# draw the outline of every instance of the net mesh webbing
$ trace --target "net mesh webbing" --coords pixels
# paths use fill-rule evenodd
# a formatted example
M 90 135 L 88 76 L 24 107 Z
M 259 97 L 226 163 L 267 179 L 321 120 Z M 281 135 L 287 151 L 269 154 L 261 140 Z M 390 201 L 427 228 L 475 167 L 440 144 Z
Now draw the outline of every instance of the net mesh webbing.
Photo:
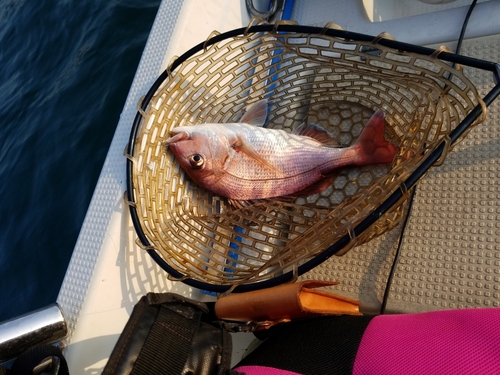
M 402 215 L 402 200 L 359 237 L 353 235 L 352 228 L 367 216 L 396 189 L 404 189 L 401 184 L 439 143 L 449 139 L 449 134 L 481 100 L 474 86 L 463 74 L 438 58 L 439 50 L 433 57 L 397 50 L 378 44 L 376 39 L 372 44 L 318 33 L 286 32 L 251 32 L 247 32 L 220 40 L 195 53 L 170 71 L 149 102 L 135 141 L 132 162 L 133 201 L 143 234 L 168 265 L 186 277 L 211 284 L 232 286 L 266 280 L 296 268 L 329 246 L 346 233 L 351 234 L 351 242 L 343 252 L 395 227 Z M 290 202 L 275 201 L 260 203 L 241 209 L 232 208 L 226 200 L 199 187 L 184 173 L 164 143 L 173 127 L 193 124 L 237 122 L 248 106 L 265 97 L 269 99 L 270 107 L 267 126 L 290 131 L 302 122 L 322 124 L 343 146 L 354 142 L 375 110 L 382 109 L 386 116 L 386 139 L 399 146 L 399 151 L 392 165 L 379 165 L 342 169 L 329 188 L 322 192 Z

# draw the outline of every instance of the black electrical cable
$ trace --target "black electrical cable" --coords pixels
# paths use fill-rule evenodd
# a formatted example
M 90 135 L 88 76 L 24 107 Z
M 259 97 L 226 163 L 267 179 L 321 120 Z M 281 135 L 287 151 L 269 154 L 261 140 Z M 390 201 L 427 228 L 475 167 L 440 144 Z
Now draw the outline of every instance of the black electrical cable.
M 469 7 L 468 11 L 464 20 L 457 44 L 455 54 L 459 54 L 464 37 L 468 22 L 474 8 L 477 2 L 477 0 L 473 0 L 470 6 Z M 454 65 L 456 65 L 455 62 Z
M 380 313 L 384 315 L 386 308 L 392 282 L 399 259 L 403 242 L 404 236 L 408 222 L 411 214 L 417 187 L 416 185 L 410 194 L 409 201 L 409 205 L 407 214 L 402 225 L 401 234 L 399 238 L 398 244 L 391 268 L 388 277 L 384 294 L 382 301 Z M 457 44 L 455 53 L 459 55 L 462 44 L 469 19 L 474 8 L 478 0 L 473 0 L 469 8 L 463 23 L 462 27 Z M 453 63 L 454 68 L 457 63 Z M 451 76 L 448 78 L 451 79 Z
M 417 188 L 417 185 L 415 185 L 411 192 L 409 199 L 409 204 L 407 213 L 402 226 L 401 233 L 391 269 L 389 273 L 383 298 L 381 308 L 381 314 L 385 313 L 386 308 L 389 296 L 390 289 L 395 272 L 397 264 L 398 264 L 404 237 L 404 234 L 411 215 L 412 210 L 415 196 Z

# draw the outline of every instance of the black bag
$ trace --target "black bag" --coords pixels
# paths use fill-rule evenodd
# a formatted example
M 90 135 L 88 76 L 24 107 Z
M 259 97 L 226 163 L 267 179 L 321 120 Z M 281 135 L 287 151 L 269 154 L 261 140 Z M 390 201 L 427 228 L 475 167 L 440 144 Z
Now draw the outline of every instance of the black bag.
M 103 375 L 118 374 L 128 375 L 147 374 L 167 374 L 178 375 L 182 374 L 219 375 L 230 374 L 232 347 L 231 337 L 228 331 L 212 324 L 215 319 L 206 304 L 171 293 L 149 293 L 136 304 L 130 317 L 103 371 Z

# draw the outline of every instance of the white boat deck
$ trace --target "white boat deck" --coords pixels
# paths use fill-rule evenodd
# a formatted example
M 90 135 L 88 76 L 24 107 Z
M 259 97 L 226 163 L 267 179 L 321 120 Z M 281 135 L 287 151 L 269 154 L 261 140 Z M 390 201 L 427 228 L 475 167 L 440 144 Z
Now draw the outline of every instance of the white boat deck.
M 247 25 L 250 19 L 243 0 L 235 1 L 213 0 L 209 2 L 171 0 L 162 2 L 119 122 L 57 301 L 68 320 L 70 332 L 66 354 L 72 373 L 100 374 L 135 304 L 141 296 L 151 291 L 170 291 L 201 299 L 210 298 L 181 283 L 168 280 L 166 275 L 135 242 L 136 236 L 123 198 L 126 185 L 124 148 L 127 142 L 139 100 L 175 55 L 179 55 L 208 37 L 213 30 L 226 31 Z M 499 164 L 500 154 L 500 131 L 497 125 L 499 104 L 494 102 L 486 122 L 472 132 L 448 157 L 444 165 L 434 170 L 420 183 L 412 216 L 406 232 L 402 258 L 399 263 L 389 303 L 390 310 L 406 312 L 470 306 L 498 306 L 500 289 L 500 182 Z M 453 47 L 467 10 L 463 7 L 399 18 L 388 16 L 386 21 L 370 22 L 361 1 L 296 0 L 292 18 L 302 24 L 319 25 L 334 22 L 349 30 L 374 35 L 387 31 L 400 41 L 423 45 L 445 43 Z M 338 293 L 361 300 L 365 311 L 378 311 L 399 233 L 397 229 L 363 246 L 352 250 L 343 257 L 334 257 L 309 273 L 308 278 L 337 280 L 343 283 Z M 500 25 L 497 21 L 500 14 L 500 1 L 487 1 L 477 5 L 469 24 L 467 38 L 482 37 L 476 41 L 465 41 L 462 54 L 492 61 L 500 61 Z M 470 72 L 482 95 L 491 88 L 493 80 L 488 74 Z M 241 334 L 235 343 L 235 360 L 239 359 L 252 337 Z

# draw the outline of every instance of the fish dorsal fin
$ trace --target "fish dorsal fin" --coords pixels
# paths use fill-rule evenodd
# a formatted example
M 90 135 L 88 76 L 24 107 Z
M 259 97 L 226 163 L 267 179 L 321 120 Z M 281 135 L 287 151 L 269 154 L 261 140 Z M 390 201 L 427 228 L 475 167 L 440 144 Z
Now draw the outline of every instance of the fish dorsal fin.
M 325 146 L 330 147 L 339 147 L 340 145 L 338 141 L 325 129 L 319 125 L 315 124 L 310 124 L 306 125 L 305 123 L 292 130 L 294 134 L 305 136 L 312 138 L 320 142 Z
M 251 106 L 245 113 L 240 120 L 240 122 L 256 126 L 263 126 L 267 117 L 267 113 L 268 103 L 267 99 L 262 99 Z

